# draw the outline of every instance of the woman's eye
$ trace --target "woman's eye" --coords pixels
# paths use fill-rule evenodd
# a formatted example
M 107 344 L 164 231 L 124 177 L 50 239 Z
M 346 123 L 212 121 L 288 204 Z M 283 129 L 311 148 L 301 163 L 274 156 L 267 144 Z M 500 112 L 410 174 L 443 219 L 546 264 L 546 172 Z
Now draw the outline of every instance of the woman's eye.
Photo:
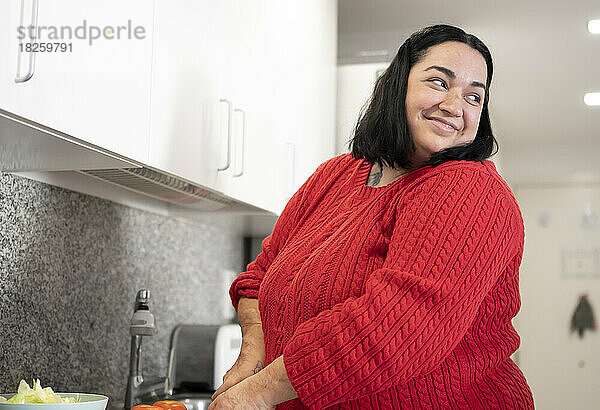
M 431 82 L 437 84 L 446 89 L 447 87 L 445 81 L 438 78 L 434 78 L 429 80 Z M 472 102 L 479 104 L 481 102 L 481 98 L 479 95 L 473 94 L 475 95 L 471 95 L 467 96 Z
M 481 99 L 478 95 L 470 95 L 467 97 L 474 97 L 470 100 L 477 103 L 480 103 Z
M 439 82 L 439 83 L 442 87 L 446 88 L 446 85 L 444 81 L 440 79 L 435 78 L 435 79 L 430 80 L 430 81 L 435 83 L 438 84 L 435 82 Z

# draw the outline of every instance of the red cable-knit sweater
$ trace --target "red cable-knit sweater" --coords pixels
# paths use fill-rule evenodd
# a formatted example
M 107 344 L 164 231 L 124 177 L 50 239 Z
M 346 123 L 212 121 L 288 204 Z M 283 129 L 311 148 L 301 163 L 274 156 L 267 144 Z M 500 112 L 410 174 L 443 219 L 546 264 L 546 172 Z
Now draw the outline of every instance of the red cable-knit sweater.
M 498 174 L 492 162 L 450 161 L 435 167 L 425 166 L 381 188 L 366 186 L 372 164 L 344 153 L 323 163 L 290 200 L 277 221 L 272 234 L 263 241 L 263 251 L 232 284 L 230 294 L 236 310 L 239 296 L 258 298 L 263 329 L 267 365 L 282 354 L 287 374 L 299 398 L 279 405 L 278 409 L 322 408 L 371 409 L 532 409 L 533 397 L 522 373 L 510 358 L 521 342 L 510 321 L 520 308 L 518 273 L 524 246 L 524 226 L 519 207 L 508 185 Z

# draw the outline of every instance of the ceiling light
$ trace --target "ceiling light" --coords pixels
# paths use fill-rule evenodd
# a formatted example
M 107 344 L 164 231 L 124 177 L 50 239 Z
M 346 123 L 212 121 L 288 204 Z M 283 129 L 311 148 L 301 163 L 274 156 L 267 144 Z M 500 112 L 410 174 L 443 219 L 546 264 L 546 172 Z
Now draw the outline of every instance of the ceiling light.
M 593 34 L 600 34 L 600 20 L 590 20 L 588 23 L 588 31 Z
M 586 93 L 584 96 L 584 102 L 586 105 L 593 106 L 600 106 L 600 92 L 597 92 L 593 93 Z

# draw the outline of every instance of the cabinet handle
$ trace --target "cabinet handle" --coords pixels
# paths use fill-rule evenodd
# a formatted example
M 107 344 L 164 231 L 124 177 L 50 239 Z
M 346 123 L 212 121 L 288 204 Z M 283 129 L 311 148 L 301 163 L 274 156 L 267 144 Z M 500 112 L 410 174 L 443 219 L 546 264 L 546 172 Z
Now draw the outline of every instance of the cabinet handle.
M 14 81 L 17 83 L 22 83 L 26 82 L 32 78 L 34 74 L 35 68 L 35 54 L 33 45 L 29 54 L 29 65 L 27 74 L 23 76 L 19 76 L 20 72 L 21 58 L 22 53 L 21 49 L 22 43 L 20 41 L 19 46 L 17 61 L 17 76 Z M 29 32 L 33 34 L 33 44 L 36 44 L 37 37 L 36 33 L 38 16 L 38 12 L 39 0 L 32 0 L 32 9 L 31 26 L 34 29 Z M 21 0 L 21 27 L 23 24 L 24 2 L 25 0 Z
M 236 107 L 235 112 L 239 112 L 242 113 L 242 138 L 241 159 L 241 171 L 238 173 L 233 175 L 233 177 L 239 177 L 243 175 L 244 171 L 244 164 L 245 142 L 246 120 L 246 114 L 244 110 L 237 108 Z
M 217 169 L 219 171 L 223 171 L 228 169 L 230 165 L 231 161 L 231 141 L 232 129 L 231 125 L 232 111 L 232 104 L 229 100 L 225 99 L 220 99 L 220 103 L 224 102 L 227 104 L 228 108 L 227 132 L 227 161 L 225 166 Z

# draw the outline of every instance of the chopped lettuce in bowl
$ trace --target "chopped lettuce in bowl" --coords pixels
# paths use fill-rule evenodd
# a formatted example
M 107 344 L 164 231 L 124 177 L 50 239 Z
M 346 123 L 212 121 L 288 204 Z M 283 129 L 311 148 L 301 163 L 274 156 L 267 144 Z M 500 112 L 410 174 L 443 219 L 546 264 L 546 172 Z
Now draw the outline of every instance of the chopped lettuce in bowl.
M 71 397 L 61 397 L 53 391 L 51 387 L 42 388 L 40 381 L 37 379 L 33 381 L 33 387 L 32 389 L 24 379 L 20 381 L 17 394 L 8 400 L 0 395 L 0 403 L 31 404 L 37 403 L 38 404 L 46 404 L 53 403 L 57 404 L 66 403 L 75 403 L 79 401 L 75 398 Z
M 43 408 L 46 410 L 105 410 L 108 403 L 108 397 L 98 394 L 76 393 L 56 393 L 49 387 L 43 388 L 39 380 L 35 379 L 33 383 L 33 389 L 23 379 L 20 383 L 16 394 L 0 394 L 0 410 L 39 410 Z

